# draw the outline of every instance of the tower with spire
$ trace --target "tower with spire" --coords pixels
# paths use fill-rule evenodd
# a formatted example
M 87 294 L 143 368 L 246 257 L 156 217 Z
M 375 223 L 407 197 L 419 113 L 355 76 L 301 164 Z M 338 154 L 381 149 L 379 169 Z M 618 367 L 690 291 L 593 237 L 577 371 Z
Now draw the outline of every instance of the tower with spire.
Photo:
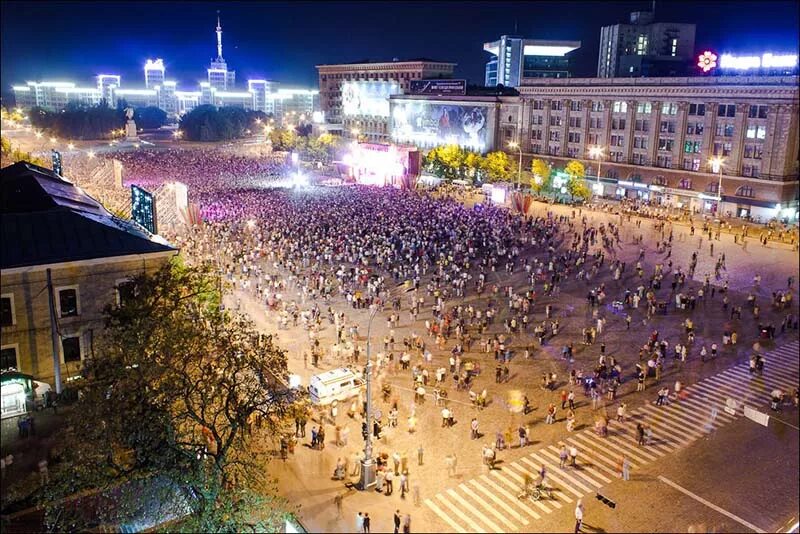
M 217 24 L 216 28 L 217 44 L 217 57 L 212 60 L 208 72 L 208 83 L 209 87 L 221 91 L 228 91 L 233 90 L 235 83 L 235 71 L 228 70 L 227 64 L 222 55 L 222 30 L 219 12 L 217 10 Z

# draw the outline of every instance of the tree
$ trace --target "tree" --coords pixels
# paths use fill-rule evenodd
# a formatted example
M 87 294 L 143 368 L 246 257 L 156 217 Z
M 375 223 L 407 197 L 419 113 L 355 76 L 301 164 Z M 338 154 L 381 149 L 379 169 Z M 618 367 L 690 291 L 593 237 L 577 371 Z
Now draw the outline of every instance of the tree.
M 582 162 L 571 160 L 567 164 L 564 170 L 568 176 L 566 187 L 572 199 L 579 198 L 584 200 L 590 197 L 590 191 L 584 180 L 585 176 L 585 168 Z
M 205 268 L 186 268 L 174 261 L 154 273 L 137 276 L 131 281 L 134 297 L 105 310 L 105 328 L 79 401 L 68 417 L 71 431 L 64 437 L 52 469 L 47 501 L 90 488 L 106 489 L 135 480 L 168 480 L 167 488 L 190 490 L 193 513 L 180 526 L 187 531 L 237 531 L 259 529 L 274 530 L 282 520 L 286 505 L 276 498 L 264 472 L 271 441 L 277 440 L 287 429 L 287 418 L 293 409 L 291 392 L 284 386 L 287 371 L 285 352 L 273 344 L 271 336 L 259 337 L 249 320 L 220 310 L 216 278 Z M 50 506 L 47 511 L 58 514 L 57 506 Z M 122 502 L 123 508 L 137 503 Z
M 464 165 L 472 178 L 477 178 L 483 180 L 485 163 L 484 158 L 479 154 L 471 151 L 466 154 L 464 161 Z
M 4 167 L 20 161 L 25 161 L 43 167 L 48 167 L 48 163 L 44 159 L 32 156 L 30 153 L 24 152 L 13 146 L 8 139 L 0 137 L 0 166 Z
M 508 180 L 513 167 L 511 160 L 505 152 L 498 151 L 488 153 L 484 159 L 486 175 L 489 182 L 498 182 Z
M 463 174 L 466 152 L 457 145 L 453 144 L 436 147 L 430 150 L 426 156 L 425 160 L 427 169 L 436 176 L 443 179 L 451 180 L 460 178 Z
M 533 159 L 531 166 L 531 171 L 533 175 L 531 182 L 531 187 L 537 194 L 549 190 L 552 186 L 551 177 L 552 171 L 550 166 L 544 161 L 540 159 Z
M 31 108 L 30 116 L 31 124 L 35 127 L 49 132 L 60 137 L 71 139 L 105 139 L 110 137 L 112 131 L 122 127 L 125 122 L 124 113 L 108 106 L 104 100 L 97 105 L 88 107 L 72 103 L 59 112 L 50 112 L 38 107 Z
M 167 113 L 163 110 L 155 106 L 144 107 L 136 108 L 134 114 L 134 120 L 138 127 L 145 129 L 157 129 L 166 124 L 167 118 Z

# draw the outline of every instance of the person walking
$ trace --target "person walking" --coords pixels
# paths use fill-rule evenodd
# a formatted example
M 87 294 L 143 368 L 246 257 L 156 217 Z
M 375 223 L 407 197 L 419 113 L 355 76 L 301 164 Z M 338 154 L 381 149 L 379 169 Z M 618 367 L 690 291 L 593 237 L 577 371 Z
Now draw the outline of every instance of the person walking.
M 420 445 L 418 448 L 418 465 L 421 466 L 423 465 L 423 458 L 424 450 L 422 446 Z
M 363 512 L 358 512 L 356 518 L 355 526 L 356 524 L 355 532 L 363 532 L 364 521 L 364 517 L 362 513 Z
M 566 445 L 562 443 L 562 445 L 559 454 L 560 464 L 560 468 L 564 468 L 566 464 L 569 455 L 568 450 Z
M 478 423 L 477 418 L 473 418 L 471 421 L 471 439 L 478 439 L 479 434 L 478 431 Z
M 628 455 L 623 455 L 622 460 L 622 476 L 623 480 L 628 481 L 630 480 L 630 473 L 629 475 L 630 467 L 630 461 L 627 456 Z
M 410 534 L 411 530 L 411 519 L 410 514 L 406 513 L 404 517 L 403 522 L 403 533 L 406 534 Z
M 584 507 L 581 499 L 579 498 L 577 502 L 574 514 L 576 520 L 574 533 L 578 534 L 577 533 L 581 532 L 581 528 L 583 520 L 584 514 Z
M 643 446 L 644 444 L 644 428 L 642 424 L 641 423 L 637 423 L 637 442 L 639 446 Z
M 392 495 L 393 491 L 393 486 L 394 474 L 391 470 L 387 470 L 385 477 L 386 489 L 385 495 L 388 496 Z
M 577 448 L 573 445 L 571 445 L 569 449 L 570 460 L 570 464 L 573 468 L 577 468 L 577 463 L 576 465 L 578 453 Z
M 400 530 L 401 524 L 401 516 L 398 508 L 396 510 L 393 516 L 394 531 L 394 534 L 398 534 Z
M 337 493 L 337 494 L 334 498 L 334 503 L 336 508 L 337 514 L 336 518 L 341 520 L 342 510 L 342 503 L 343 497 L 341 493 Z

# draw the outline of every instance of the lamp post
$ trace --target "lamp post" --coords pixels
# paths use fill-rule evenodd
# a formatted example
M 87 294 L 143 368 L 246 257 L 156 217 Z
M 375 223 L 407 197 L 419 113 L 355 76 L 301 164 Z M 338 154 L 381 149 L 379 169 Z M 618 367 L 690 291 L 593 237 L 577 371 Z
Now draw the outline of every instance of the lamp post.
M 359 484 L 359 489 L 363 491 L 368 489 L 376 483 L 376 466 L 373 459 L 372 448 L 372 365 L 370 357 L 370 351 L 371 347 L 370 340 L 371 324 L 378 311 L 377 305 L 372 312 L 368 323 L 367 336 L 367 346 L 366 350 L 367 358 L 367 364 L 365 369 L 366 379 L 366 406 L 365 415 L 366 431 L 364 451 L 364 456 L 361 462 L 361 474 Z
M 603 148 L 598 146 L 594 146 L 589 149 L 589 153 L 590 157 L 597 159 L 598 164 L 596 180 L 596 186 L 595 184 L 596 191 L 602 191 L 602 186 L 600 181 L 602 157 L 603 153 Z
M 512 149 L 518 149 L 519 153 L 518 179 L 517 184 L 517 190 L 521 189 L 521 180 L 522 158 L 522 151 L 521 146 L 518 142 L 514 141 L 510 141 L 507 146 Z
M 717 156 L 710 159 L 710 163 L 713 172 L 718 173 L 718 181 L 717 200 L 720 205 L 719 208 L 721 208 L 721 197 L 722 175 L 722 171 L 724 160 L 722 157 Z

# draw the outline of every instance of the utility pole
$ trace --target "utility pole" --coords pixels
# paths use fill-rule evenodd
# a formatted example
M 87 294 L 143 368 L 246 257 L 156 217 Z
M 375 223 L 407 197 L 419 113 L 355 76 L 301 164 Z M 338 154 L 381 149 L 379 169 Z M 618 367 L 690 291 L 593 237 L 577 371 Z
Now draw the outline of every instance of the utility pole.
M 370 334 L 372 322 L 378 310 L 377 305 L 372 312 L 368 323 L 367 336 L 367 364 L 365 369 L 366 379 L 366 410 L 365 417 L 366 429 L 364 455 L 362 459 L 361 474 L 359 485 L 360 490 L 366 490 L 376 484 L 376 466 L 372 456 L 372 362 L 370 358 Z
M 62 386 L 60 364 L 60 337 L 57 330 L 54 293 L 52 284 L 51 269 L 46 270 L 49 305 L 49 311 L 51 332 L 54 370 L 56 393 L 59 396 L 62 392 Z

